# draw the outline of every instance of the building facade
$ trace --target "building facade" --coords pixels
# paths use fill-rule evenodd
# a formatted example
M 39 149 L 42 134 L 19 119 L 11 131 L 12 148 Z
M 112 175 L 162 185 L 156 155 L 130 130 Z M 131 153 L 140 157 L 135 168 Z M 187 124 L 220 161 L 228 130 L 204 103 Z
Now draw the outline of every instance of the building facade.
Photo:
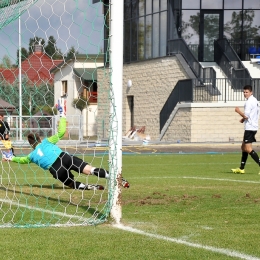
M 247 71 L 242 62 L 250 62 L 249 48 L 254 47 L 257 53 L 260 46 L 259 30 L 260 26 L 260 2 L 252 0 L 196 0 L 192 1 L 184 0 L 124 0 L 124 55 L 123 78 L 122 86 L 123 90 L 123 136 L 132 128 L 140 128 L 145 126 L 145 134 L 149 135 L 152 141 L 191 142 L 225 142 L 242 140 L 243 124 L 239 124 L 239 118 L 233 109 L 237 106 L 243 108 L 244 103 L 242 88 L 235 88 L 231 85 L 233 78 L 232 70 Z M 201 82 L 195 84 L 192 80 L 192 99 L 184 101 L 179 100 L 169 115 L 167 122 L 167 127 L 163 130 L 160 123 L 162 111 L 168 104 L 171 96 L 179 82 L 192 79 Z M 214 67 L 215 71 L 226 62 L 234 66 L 229 69 L 231 75 L 223 75 L 224 89 L 215 85 L 210 88 L 200 79 L 205 66 Z M 220 39 L 224 39 L 229 48 L 224 50 L 232 50 L 232 54 L 228 58 L 232 60 L 226 61 L 216 65 L 216 41 Z M 107 113 L 106 101 L 100 94 L 98 103 L 103 105 L 99 109 L 100 118 Z M 98 135 L 102 138 L 108 138 L 103 126 L 109 123 L 101 121 L 98 126 Z M 109 88 L 108 78 L 104 78 L 104 74 L 100 71 L 98 75 L 98 80 L 105 87 Z M 219 98 L 225 92 L 229 86 L 231 95 L 225 100 Z M 191 67 L 191 63 L 196 63 L 200 72 L 198 76 Z M 252 82 L 244 79 L 245 72 L 235 79 L 242 82 Z M 216 73 L 206 77 L 217 79 Z M 179 48 L 179 42 L 183 42 L 185 48 Z M 203 94 L 212 95 L 207 99 L 203 98 Z M 127 86 L 128 81 L 132 81 L 132 87 Z M 109 1 L 104 1 L 106 7 Z M 256 139 L 260 140 L 260 134 Z
M 74 59 L 64 61 L 50 71 L 54 74 L 54 101 L 58 100 L 62 96 L 67 96 L 66 101 L 66 110 L 69 134 L 72 136 L 77 136 L 80 128 L 80 137 L 97 136 L 96 122 L 96 118 L 98 113 L 97 106 L 97 67 L 103 67 L 103 57 L 96 54 L 89 54 L 87 59 L 85 55 L 77 54 Z M 76 105 L 77 101 L 87 103 L 86 108 L 82 108 Z
M 229 41 L 236 51 L 241 60 L 249 59 L 248 52 L 248 48 L 251 46 L 259 47 L 260 39 L 259 33 L 260 21 L 260 5 L 259 1 L 251 0 L 196 0 L 192 1 L 186 0 L 124 0 L 124 62 L 126 63 L 161 57 L 171 54 L 170 41 L 183 38 L 199 61 L 214 61 L 214 40 L 225 37 Z

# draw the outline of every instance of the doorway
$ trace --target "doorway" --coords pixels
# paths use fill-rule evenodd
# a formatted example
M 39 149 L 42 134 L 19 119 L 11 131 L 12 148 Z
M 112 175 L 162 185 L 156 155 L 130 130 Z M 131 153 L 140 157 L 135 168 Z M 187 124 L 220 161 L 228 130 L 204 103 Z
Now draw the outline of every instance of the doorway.
M 223 10 L 201 10 L 200 13 L 200 29 L 199 27 L 200 33 L 199 53 L 198 57 L 199 61 L 204 62 L 209 62 L 214 61 L 214 40 L 221 38 L 223 38 Z
M 126 117 L 126 129 L 127 131 L 133 127 L 134 125 L 134 96 L 127 96 L 127 100 Z

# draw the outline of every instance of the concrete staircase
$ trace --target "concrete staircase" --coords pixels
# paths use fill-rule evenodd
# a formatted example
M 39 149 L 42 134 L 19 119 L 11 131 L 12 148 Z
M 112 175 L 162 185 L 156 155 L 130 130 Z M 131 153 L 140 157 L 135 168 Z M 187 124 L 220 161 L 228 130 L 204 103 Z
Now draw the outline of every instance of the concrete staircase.
M 242 61 L 242 62 L 245 67 L 246 68 L 247 68 L 252 78 L 260 78 L 260 64 L 256 63 L 251 63 L 251 61 Z
M 243 92 L 239 90 L 234 90 L 229 83 L 229 81 L 223 79 L 227 78 L 225 74 L 221 69 L 216 62 L 201 62 L 201 64 L 203 68 L 207 67 L 211 67 L 215 70 L 216 74 L 217 81 L 216 82 L 216 86 L 218 89 L 220 93 L 215 100 L 219 102 L 223 102 L 226 100 L 232 101 L 241 100 L 242 97 L 243 99 Z

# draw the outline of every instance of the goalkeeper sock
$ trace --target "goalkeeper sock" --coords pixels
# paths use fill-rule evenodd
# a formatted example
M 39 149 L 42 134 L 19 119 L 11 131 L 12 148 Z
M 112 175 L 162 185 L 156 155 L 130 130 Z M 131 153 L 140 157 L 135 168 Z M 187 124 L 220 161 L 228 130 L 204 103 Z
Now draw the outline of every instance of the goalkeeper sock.
M 101 178 L 107 178 L 107 179 L 109 178 L 109 174 L 108 171 L 107 171 L 102 168 L 94 168 L 94 166 L 91 170 L 91 174 Z
M 253 160 L 259 165 L 259 157 L 257 153 L 253 150 L 248 154 L 250 154 Z

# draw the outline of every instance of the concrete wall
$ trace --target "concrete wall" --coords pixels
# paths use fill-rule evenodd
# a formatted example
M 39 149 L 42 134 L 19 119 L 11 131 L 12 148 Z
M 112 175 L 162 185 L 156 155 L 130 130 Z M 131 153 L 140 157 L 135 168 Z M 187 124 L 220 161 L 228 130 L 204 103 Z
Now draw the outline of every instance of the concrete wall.
M 83 110 L 81 115 L 81 111 L 72 106 L 73 99 L 77 98 L 83 90 L 82 81 L 79 77 L 74 74 L 73 68 L 95 68 L 99 66 L 103 66 L 103 60 L 102 62 L 99 60 L 86 62 L 84 58 L 81 62 L 77 61 L 71 61 L 66 64 L 55 72 L 54 79 L 54 99 L 56 103 L 62 94 L 62 81 L 67 81 L 68 86 L 67 109 L 67 115 L 68 127 L 73 135 L 78 133 L 78 128 L 81 127 L 81 132 L 84 137 L 93 136 L 97 135 L 96 128 L 97 128 L 96 124 L 95 119 L 97 115 L 97 104 L 90 104 L 87 108 Z M 79 124 L 79 117 L 82 116 L 82 125 Z M 74 131 L 73 129 L 77 129 Z

